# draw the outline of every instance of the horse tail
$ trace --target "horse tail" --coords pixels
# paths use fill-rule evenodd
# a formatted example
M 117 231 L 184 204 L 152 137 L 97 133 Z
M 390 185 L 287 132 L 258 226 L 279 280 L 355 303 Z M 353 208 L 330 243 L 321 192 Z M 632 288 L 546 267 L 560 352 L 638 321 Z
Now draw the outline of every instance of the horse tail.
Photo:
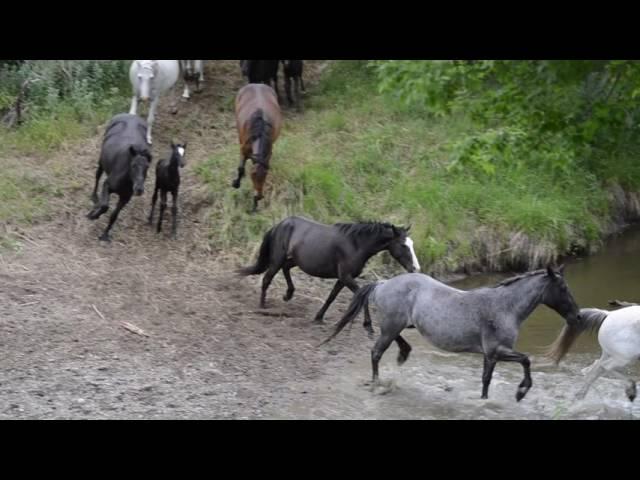
M 336 324 L 335 329 L 331 336 L 317 346 L 321 346 L 327 343 L 337 336 L 346 325 L 354 320 L 363 308 L 368 305 L 370 296 L 374 291 L 382 282 L 375 282 L 362 287 L 355 293 L 347 310 L 339 322 Z
M 605 310 L 590 308 L 584 308 L 580 310 L 581 319 L 579 325 L 565 325 L 557 339 L 549 346 L 543 356 L 557 365 L 560 361 L 568 352 L 571 347 L 581 333 L 588 329 L 592 332 L 598 331 L 604 321 L 608 317 L 609 312 Z
M 258 258 L 255 264 L 251 266 L 239 269 L 235 273 L 245 276 L 261 274 L 265 272 L 268 269 L 270 261 L 270 254 L 274 231 L 276 227 L 271 229 L 264 235 L 262 243 L 260 247 Z
M 263 109 L 259 108 L 252 114 L 250 121 L 250 137 L 251 141 L 260 140 L 258 156 L 254 161 L 266 169 L 268 169 L 268 159 L 270 155 L 272 144 L 271 136 L 272 132 L 272 126 L 265 118 Z

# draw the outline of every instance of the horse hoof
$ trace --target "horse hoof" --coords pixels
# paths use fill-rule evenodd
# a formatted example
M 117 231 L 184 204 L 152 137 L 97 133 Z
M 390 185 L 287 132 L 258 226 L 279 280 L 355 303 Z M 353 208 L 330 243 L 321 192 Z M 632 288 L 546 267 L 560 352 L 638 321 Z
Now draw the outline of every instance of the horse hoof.
M 323 318 L 315 318 L 312 323 L 319 325 L 321 325 L 325 324 L 325 323 Z
M 238 189 L 240 186 L 240 181 L 236 180 L 235 180 L 233 181 L 232 182 L 232 187 Z
M 107 235 L 103 235 L 99 237 L 99 241 L 104 242 L 110 243 L 111 242 L 111 238 Z
M 520 402 L 525 396 L 527 392 L 525 391 L 518 390 L 516 394 L 516 398 L 517 402 Z
M 488 399 L 488 395 L 483 395 L 482 394 L 481 399 L 486 400 Z

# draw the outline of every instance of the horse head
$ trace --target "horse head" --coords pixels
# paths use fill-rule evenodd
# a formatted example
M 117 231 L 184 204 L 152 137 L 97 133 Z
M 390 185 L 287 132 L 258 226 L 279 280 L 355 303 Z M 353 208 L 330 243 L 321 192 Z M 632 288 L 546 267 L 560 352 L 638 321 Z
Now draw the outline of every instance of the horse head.
M 550 266 L 547 267 L 546 277 L 548 281 L 542 296 L 542 303 L 554 310 L 566 320 L 568 325 L 577 325 L 581 319 L 580 310 L 571 293 L 563 277 L 564 265 L 555 270 Z
M 132 158 L 130 165 L 130 177 L 133 183 L 133 194 L 136 196 L 141 196 L 144 192 L 144 183 L 146 179 L 148 169 L 152 159 L 151 153 L 147 148 L 141 149 L 134 146 L 129 146 L 129 152 Z
M 411 273 L 420 271 L 421 269 L 413 246 L 415 242 L 407 235 L 411 227 L 398 227 L 391 225 L 391 240 L 389 244 L 388 250 L 392 257 L 396 259 L 407 271 Z
M 150 100 L 154 93 L 155 76 L 157 75 L 158 67 L 158 63 L 153 60 L 136 60 L 136 65 L 137 71 L 136 73 L 138 94 L 140 99 L 145 102 Z

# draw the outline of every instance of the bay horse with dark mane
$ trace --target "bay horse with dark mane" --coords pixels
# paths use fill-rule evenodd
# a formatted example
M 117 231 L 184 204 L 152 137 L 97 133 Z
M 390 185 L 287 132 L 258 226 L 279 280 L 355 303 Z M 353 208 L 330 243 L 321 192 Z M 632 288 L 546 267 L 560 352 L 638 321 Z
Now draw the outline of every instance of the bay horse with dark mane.
M 371 222 L 359 223 L 340 223 L 332 225 L 326 225 L 298 216 L 293 216 L 285 219 L 266 233 L 260 248 L 258 259 L 255 265 L 237 271 L 242 275 L 255 275 L 264 273 L 260 303 L 261 308 L 265 308 L 266 292 L 274 276 L 282 269 L 288 288 L 283 300 L 288 301 L 292 298 L 295 290 L 289 271 L 296 266 L 311 276 L 337 280 L 327 300 L 315 317 L 315 322 L 321 323 L 328 308 L 345 286 L 355 293 L 359 287 L 355 280 L 361 273 L 369 259 L 379 253 L 386 250 L 409 272 L 421 271 L 413 246 L 413 242 L 408 235 L 409 228 L 397 227 L 388 223 Z M 368 311 L 365 311 L 365 328 L 371 335 L 373 332 Z
M 251 159 L 253 163 L 251 177 L 255 191 L 253 212 L 257 211 L 258 201 L 262 199 L 264 185 L 270 165 L 273 145 L 279 136 L 283 122 L 281 111 L 275 92 L 271 87 L 261 84 L 248 84 L 239 91 L 235 103 L 236 122 L 241 150 L 241 157 L 236 179 L 232 183 L 233 188 L 238 188 L 245 173 L 246 160 Z

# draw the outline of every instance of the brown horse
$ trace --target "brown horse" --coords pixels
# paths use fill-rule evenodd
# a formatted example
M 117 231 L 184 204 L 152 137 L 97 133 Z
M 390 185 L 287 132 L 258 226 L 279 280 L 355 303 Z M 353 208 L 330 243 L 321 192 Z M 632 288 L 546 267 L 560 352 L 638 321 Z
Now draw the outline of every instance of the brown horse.
M 241 158 L 237 176 L 231 185 L 235 188 L 239 188 L 241 180 L 245 173 L 245 164 L 247 159 L 251 159 L 253 163 L 251 178 L 255 189 L 253 213 L 257 210 L 258 201 L 263 198 L 263 189 L 267 174 L 273 146 L 279 135 L 283 121 L 276 94 L 272 88 L 263 84 L 248 84 L 239 91 L 235 103 L 236 122 L 241 148 Z

